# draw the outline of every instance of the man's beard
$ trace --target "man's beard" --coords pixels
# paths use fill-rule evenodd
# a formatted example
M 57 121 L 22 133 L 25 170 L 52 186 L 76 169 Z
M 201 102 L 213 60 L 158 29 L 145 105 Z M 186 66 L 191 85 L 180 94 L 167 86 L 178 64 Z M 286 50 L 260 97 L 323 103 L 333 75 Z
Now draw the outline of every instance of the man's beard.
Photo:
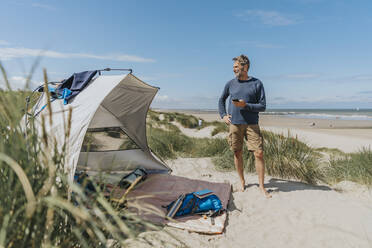
M 235 73 L 237 79 L 238 77 L 238 79 L 241 78 L 243 76 L 243 72 L 241 69 L 239 72 Z

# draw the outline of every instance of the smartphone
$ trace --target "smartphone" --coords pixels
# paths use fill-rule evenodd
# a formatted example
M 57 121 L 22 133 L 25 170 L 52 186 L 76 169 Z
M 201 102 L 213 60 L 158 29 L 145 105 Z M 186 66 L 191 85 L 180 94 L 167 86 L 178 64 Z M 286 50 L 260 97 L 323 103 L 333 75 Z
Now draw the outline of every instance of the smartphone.
M 232 99 L 232 101 L 237 102 L 239 102 L 239 99 Z

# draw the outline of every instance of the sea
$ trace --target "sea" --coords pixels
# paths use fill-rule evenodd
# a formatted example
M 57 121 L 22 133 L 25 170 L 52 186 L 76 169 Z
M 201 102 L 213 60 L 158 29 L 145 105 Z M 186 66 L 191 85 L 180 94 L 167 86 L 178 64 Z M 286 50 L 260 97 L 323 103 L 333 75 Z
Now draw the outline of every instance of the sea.
M 372 109 L 362 109 L 357 108 L 353 109 L 268 109 L 264 112 L 261 112 L 260 115 L 286 116 L 292 118 L 305 118 L 314 119 L 345 120 L 363 120 L 372 121 Z M 218 113 L 218 111 L 210 109 L 210 110 L 194 110 L 189 111 L 198 111 L 206 113 Z
M 285 116 L 293 118 L 326 119 L 333 120 L 339 119 L 340 120 L 365 120 L 372 121 L 372 109 L 361 109 L 355 108 L 357 109 L 268 109 L 264 112 L 259 114 L 266 115 L 278 115 Z

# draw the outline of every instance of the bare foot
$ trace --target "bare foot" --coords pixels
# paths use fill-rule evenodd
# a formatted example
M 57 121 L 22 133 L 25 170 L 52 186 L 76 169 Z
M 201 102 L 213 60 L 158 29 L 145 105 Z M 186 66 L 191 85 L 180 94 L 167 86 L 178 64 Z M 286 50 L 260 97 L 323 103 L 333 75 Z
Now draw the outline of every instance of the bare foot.
M 245 188 L 245 181 L 241 182 L 241 184 L 240 191 L 243 192 L 244 192 Z
M 239 185 L 237 184 L 233 186 L 233 192 L 244 192 L 244 188 L 243 188 Z
M 244 192 L 245 188 L 245 184 L 243 183 L 238 183 L 234 184 L 233 188 L 233 192 Z
M 265 196 L 267 198 L 272 198 L 272 195 L 264 188 L 260 188 L 262 192 Z

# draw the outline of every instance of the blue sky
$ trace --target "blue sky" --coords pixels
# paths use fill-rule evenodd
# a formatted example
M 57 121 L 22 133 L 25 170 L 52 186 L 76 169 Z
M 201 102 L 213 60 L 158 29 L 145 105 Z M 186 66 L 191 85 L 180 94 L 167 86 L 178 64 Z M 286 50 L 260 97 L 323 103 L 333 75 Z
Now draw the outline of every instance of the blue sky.
M 22 87 L 24 79 L 39 55 L 42 57 L 32 79 L 35 85 L 42 81 L 42 68 L 47 68 L 49 80 L 61 80 L 76 72 L 109 67 L 116 68 L 132 68 L 137 76 L 147 82 L 161 88 L 152 106 L 161 108 L 216 109 L 218 98 L 226 82 L 234 77 L 232 70 L 232 58 L 242 53 L 248 55 L 251 61 L 250 75 L 259 78 L 264 83 L 268 108 L 372 108 L 372 1 L 327 0 L 217 1 L 170 1 L 64 1 L 52 0 L 46 1 L 2 0 L 0 20 L 0 59 L 6 70 L 14 88 Z

